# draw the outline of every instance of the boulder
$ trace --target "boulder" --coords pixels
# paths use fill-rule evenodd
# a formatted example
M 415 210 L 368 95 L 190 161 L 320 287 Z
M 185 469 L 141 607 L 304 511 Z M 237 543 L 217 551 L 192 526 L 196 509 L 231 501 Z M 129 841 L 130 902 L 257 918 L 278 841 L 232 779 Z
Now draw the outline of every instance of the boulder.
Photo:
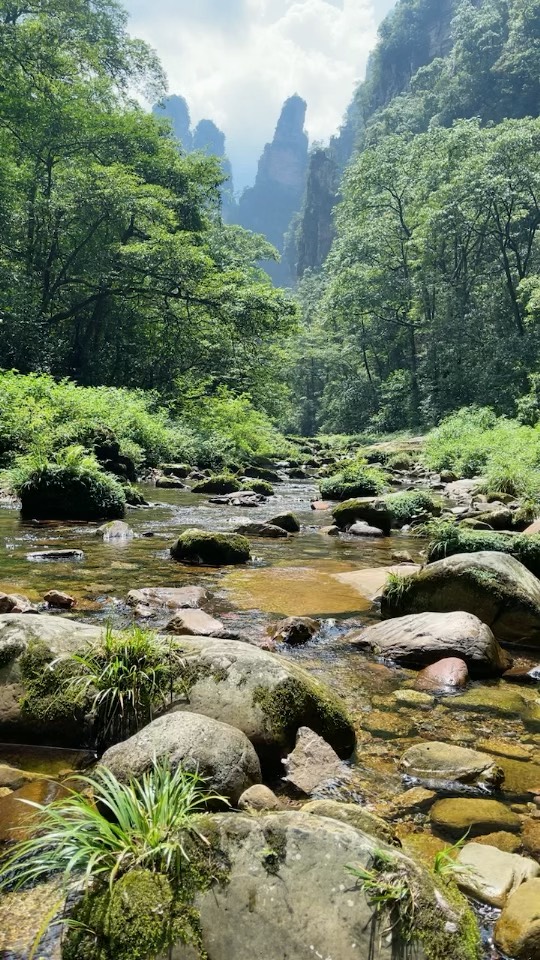
M 248 537 L 257 537 L 269 539 L 287 539 L 289 535 L 286 530 L 279 526 L 264 522 L 250 522 L 242 524 L 235 529 L 235 533 Z
M 44 596 L 44 601 L 51 607 L 61 609 L 71 609 L 75 607 L 76 601 L 73 597 L 66 593 L 54 589 L 47 592 Z M 10 612 L 21 612 L 14 610 Z
M 455 874 L 456 882 L 462 891 L 478 900 L 499 908 L 503 907 L 510 895 L 524 882 L 538 876 L 540 872 L 540 866 L 529 859 L 515 854 L 501 851 L 494 847 L 476 843 L 468 843 L 459 851 L 456 862 L 459 866 Z
M 494 847 L 506 853 L 516 853 L 521 850 L 522 844 L 519 836 L 505 831 L 497 831 L 489 834 L 479 836 L 475 838 L 475 843 Z
M 414 933 L 419 942 L 412 946 L 416 960 L 437 956 L 450 960 L 476 960 L 478 947 L 473 916 L 464 898 L 449 900 L 442 890 L 437 890 L 428 872 L 398 851 L 347 823 L 302 812 L 289 811 L 256 816 L 237 814 L 219 814 L 214 817 L 214 843 L 230 866 L 226 881 L 197 896 L 195 905 L 199 912 L 203 951 L 214 960 L 312 960 L 317 957 L 339 960 L 386 960 L 412 948 L 400 934 L 399 925 L 391 922 L 385 912 L 377 914 L 377 908 L 349 869 L 372 869 L 377 850 L 411 883 L 416 906 Z M 173 947 L 174 960 L 194 960 L 193 947 L 178 943 Z M 429 944 L 429 951 L 421 946 L 422 936 Z
M 520 645 L 540 646 L 540 581 L 513 557 L 499 552 L 482 551 L 477 553 L 454 555 L 430 564 L 415 575 L 388 584 L 385 590 L 381 607 L 383 617 L 388 618 L 424 612 L 445 613 L 461 611 L 473 614 L 490 627 L 498 640 Z
M 502 831 L 517 833 L 521 830 L 521 821 L 519 816 L 499 801 L 491 799 L 482 799 L 459 797 L 448 799 L 442 799 L 436 802 L 430 811 L 431 824 L 436 829 L 453 838 L 458 839 L 466 835 L 473 837 L 488 832 Z
M 245 538 L 236 534 L 212 533 L 197 529 L 190 529 L 185 531 L 171 548 L 171 555 L 174 560 L 187 564 L 210 566 L 220 566 L 246 563 L 250 558 L 250 550 L 249 541 Z
M 345 803 L 327 799 L 310 800 L 302 806 L 302 813 L 323 817 L 347 823 L 356 829 L 390 844 L 394 844 L 394 836 L 391 829 L 383 819 L 368 811 L 356 803 Z
M 296 516 L 292 513 L 288 513 L 284 514 L 281 514 L 272 518 L 268 521 L 271 525 L 279 527 L 289 533 L 296 533 L 300 532 L 301 526 Z
M 382 530 L 387 536 L 390 532 L 392 525 L 392 515 L 384 500 L 367 497 L 347 500 L 334 509 L 332 513 L 335 523 L 342 529 L 347 529 L 358 521 L 362 521 L 375 528 Z
M 519 886 L 517 890 L 510 896 L 495 926 L 495 942 L 506 956 L 510 956 L 518 960 L 539 960 L 540 956 L 540 878 L 534 878 Z
M 349 534 L 357 537 L 378 538 L 384 537 L 385 535 L 381 529 L 371 526 L 363 521 L 358 521 L 351 525 L 347 530 Z
M 96 531 L 96 536 L 102 539 L 106 542 L 115 541 L 125 541 L 133 539 L 134 535 L 134 531 L 130 528 L 128 524 L 120 520 L 113 520 L 99 527 Z
M 285 643 L 292 646 L 296 646 L 305 644 L 319 632 L 321 626 L 320 621 L 306 617 L 291 617 L 277 623 L 274 628 L 271 639 L 277 642 Z
M 234 477 L 226 475 L 216 475 L 197 482 L 192 488 L 192 492 L 198 494 L 207 493 L 211 494 L 224 495 L 236 493 L 241 490 L 241 484 L 239 480 Z
M 16 613 L 18 614 L 37 611 L 28 598 L 20 595 L 0 593 L 0 614 L 9 613 Z
M 505 684 L 502 680 L 497 686 L 475 686 L 448 701 L 447 705 L 450 710 L 469 710 L 475 712 L 484 712 L 508 716 L 520 716 L 525 711 L 527 704 L 516 686 Z
M 57 549 L 55 550 L 47 550 L 31 552 L 26 555 L 27 560 L 34 562 L 59 561 L 82 561 L 84 558 L 84 552 L 76 549 Z
M 540 861 L 540 819 L 536 818 L 529 818 L 524 822 L 523 829 L 523 835 L 522 839 L 524 849 L 532 856 Z
M 540 519 L 535 519 L 523 532 L 524 534 L 529 535 L 535 535 L 540 534 Z
M 206 782 L 206 790 L 224 797 L 235 805 L 245 790 L 261 780 L 260 765 L 253 746 L 242 732 L 233 727 L 210 718 L 194 714 L 182 713 L 170 713 L 155 720 L 127 740 L 108 749 L 101 758 L 101 764 L 123 782 L 138 778 L 152 767 L 155 760 L 164 760 L 174 769 L 179 765 L 198 773 Z
M 295 749 L 283 761 L 287 773 L 283 779 L 301 793 L 309 796 L 317 790 L 334 780 L 349 779 L 350 771 L 344 765 L 333 749 L 320 737 L 307 727 L 301 727 L 297 734 Z
M 420 667 L 435 663 L 445 657 L 459 658 L 466 663 L 473 676 L 486 676 L 501 673 L 510 665 L 510 659 L 500 646 L 489 628 L 471 613 L 457 611 L 449 613 L 432 613 L 414 614 L 385 621 L 369 627 L 365 630 L 348 634 L 346 638 L 356 646 L 370 649 L 378 655 L 407 666 Z
M 489 754 L 447 743 L 432 741 L 415 744 L 404 753 L 400 761 L 400 768 L 407 775 L 428 783 L 454 783 L 473 784 L 479 787 L 498 788 L 504 780 L 503 771 Z
M 226 495 L 213 497 L 209 498 L 209 502 L 213 504 L 218 504 L 246 508 L 252 508 L 257 507 L 266 502 L 266 498 L 262 495 L 254 492 L 245 491 Z
M 177 611 L 171 620 L 166 625 L 166 632 L 178 635 L 186 635 L 206 637 L 217 637 L 222 636 L 225 631 L 223 623 L 201 610 L 197 609 L 185 609 Z
M 464 688 L 468 684 L 469 676 L 467 665 L 465 661 L 456 657 L 446 657 L 421 670 L 414 683 L 415 689 L 437 693 L 450 692 Z
M 197 609 L 207 596 L 207 591 L 201 586 L 188 586 L 179 588 L 143 588 L 130 591 L 127 598 L 128 605 L 136 607 L 146 606 L 153 610 L 164 608 L 172 610 L 185 609 Z
M 190 474 L 192 469 L 191 466 L 184 464 L 165 464 L 161 466 L 162 473 L 167 477 L 175 477 L 179 479 L 186 479 Z
M 281 483 L 283 478 L 274 470 L 266 468 L 254 466 L 244 468 L 243 474 L 248 478 L 257 479 L 271 483 Z
M 241 796 L 238 802 L 238 809 L 243 810 L 266 811 L 280 810 L 282 805 L 276 795 L 269 788 L 262 784 L 255 784 L 247 789 Z

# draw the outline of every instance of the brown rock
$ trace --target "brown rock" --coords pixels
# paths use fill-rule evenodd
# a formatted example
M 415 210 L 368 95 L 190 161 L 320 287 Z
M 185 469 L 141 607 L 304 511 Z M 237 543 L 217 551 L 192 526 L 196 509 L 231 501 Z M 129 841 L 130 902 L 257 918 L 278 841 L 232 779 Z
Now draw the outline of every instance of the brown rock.
M 393 806 L 397 808 L 398 812 L 411 812 L 424 811 L 430 808 L 437 797 L 436 792 L 422 787 L 414 787 L 410 789 L 394 798 L 392 802 Z
M 282 805 L 276 795 L 269 788 L 262 784 L 255 784 L 247 789 L 241 796 L 238 802 L 238 808 L 241 810 L 256 810 L 260 811 L 271 810 L 278 810 L 282 809 Z
M 289 756 L 282 761 L 287 772 L 283 779 L 292 785 L 303 794 L 310 795 L 324 783 L 338 778 L 342 779 L 349 776 L 348 771 L 330 745 L 324 740 L 307 727 L 301 727 L 298 731 L 295 748 Z
M 423 691 L 438 692 L 460 689 L 466 686 L 469 679 L 467 664 L 461 659 L 454 656 L 442 659 L 420 671 L 414 685 L 415 689 Z
M 34 610 L 33 606 L 28 598 L 20 595 L 11 595 L 0 593 L 0 613 L 25 613 Z
M 540 820 L 531 818 L 526 820 L 523 826 L 523 835 L 522 837 L 524 849 L 531 855 L 540 861 Z
M 489 799 L 452 798 L 439 800 L 431 809 L 430 814 L 432 825 L 443 833 L 459 839 L 467 833 L 472 837 L 490 832 L 502 831 L 519 833 L 521 826 L 520 817 L 498 801 Z
M 317 511 L 323 511 L 330 510 L 333 504 L 330 502 L 318 500 L 319 501 L 311 501 L 311 509 Z
M 320 622 L 311 618 L 305 617 L 291 617 L 279 622 L 276 626 L 272 635 L 272 640 L 292 645 L 301 645 L 308 642 L 311 638 L 317 634 L 320 628 Z
M 225 631 L 224 624 L 203 611 L 198 609 L 184 609 L 178 611 L 172 619 L 167 623 L 166 632 L 178 635 L 185 635 L 207 637 L 217 637 L 222 636 Z
M 41 775 L 34 773 L 25 771 L 11 766 L 7 764 L 0 764 L 0 787 L 7 788 L 11 791 L 17 790 L 31 782 L 42 779 Z
M 520 886 L 509 898 L 495 927 L 495 942 L 505 955 L 513 957 L 517 960 L 540 960 L 540 878 L 533 878 Z
M 492 833 L 480 836 L 475 839 L 475 843 L 494 847 L 501 851 L 514 854 L 520 850 L 522 845 L 519 836 L 505 831 L 498 831 Z
M 44 596 L 44 601 L 51 607 L 62 609 L 72 609 L 76 604 L 76 600 L 68 594 L 53 589 L 47 592 Z
M 540 519 L 537 519 L 527 527 L 523 532 L 524 534 L 533 535 L 540 533 Z

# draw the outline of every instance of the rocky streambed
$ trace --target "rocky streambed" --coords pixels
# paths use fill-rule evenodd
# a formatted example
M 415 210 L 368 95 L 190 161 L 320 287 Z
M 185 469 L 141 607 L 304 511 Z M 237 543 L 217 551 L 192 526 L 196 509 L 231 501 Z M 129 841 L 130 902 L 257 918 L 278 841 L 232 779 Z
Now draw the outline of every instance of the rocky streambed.
M 212 960 L 264 956 L 270 926 L 279 944 L 267 959 L 318 955 L 389 957 L 384 937 L 372 955 L 368 934 L 372 910 L 343 871 L 351 860 L 369 865 L 378 846 L 388 844 L 429 871 L 451 869 L 481 918 L 486 956 L 525 955 L 535 948 L 540 859 L 540 708 L 536 673 L 540 647 L 533 628 L 527 649 L 519 646 L 520 628 L 497 641 L 498 606 L 491 621 L 486 613 L 486 571 L 475 601 L 485 626 L 478 622 L 465 594 L 460 622 L 444 606 L 419 624 L 414 606 L 392 611 L 414 619 L 398 628 L 399 618 L 381 622 L 380 597 L 389 572 L 401 583 L 424 562 L 427 542 L 409 530 L 375 537 L 333 532 L 330 506 L 310 507 L 319 495 L 314 480 L 293 480 L 285 472 L 274 496 L 254 508 L 209 502 L 209 494 L 142 486 L 141 493 L 152 506 L 130 510 L 127 519 L 133 535 L 104 538 L 93 525 L 22 523 L 14 507 L 0 509 L 0 592 L 28 599 L 33 611 L 0 615 L 0 650 L 41 636 L 56 654 L 101 634 L 106 622 L 119 629 L 138 622 L 181 642 L 191 670 L 189 693 L 156 741 L 193 744 L 206 723 L 228 724 L 245 738 L 230 743 L 222 730 L 223 756 L 206 758 L 209 774 L 237 807 L 273 809 L 266 825 L 254 827 L 244 814 L 220 814 L 220 844 L 232 863 L 229 887 L 213 901 L 200 902 L 206 948 Z M 0 668 L 0 741 L 0 804 L 0 841 L 13 840 L 21 829 L 19 797 L 54 796 L 68 772 L 89 764 L 82 731 L 20 721 L 17 657 L 6 657 Z M 218 568 L 185 566 L 170 559 L 169 547 L 187 527 L 229 533 L 243 523 L 264 522 L 293 511 L 301 530 L 283 538 L 250 537 L 252 559 L 246 565 Z M 40 888 L 0 900 L 0 948 L 5 958 L 24 957 L 56 892 Z M 448 907 L 447 925 L 464 936 L 443 950 L 456 958 L 473 956 L 453 907 Z M 224 915 L 244 910 L 251 904 L 242 933 L 226 930 L 218 944 L 216 936 Z M 283 619 L 300 617 L 313 621 L 299 644 Z M 535 601 L 529 595 L 506 621 L 522 626 Z M 505 904 L 512 914 L 495 947 L 492 928 Z M 267 905 L 275 898 L 277 914 L 294 905 L 286 931 Z M 52 923 L 39 955 L 59 952 Z M 75 602 L 58 607 L 43 601 L 51 589 Z M 300 942 L 296 922 L 313 927 L 312 943 Z M 274 878 L 281 872 L 285 892 L 282 904 Z M 206 718 L 195 734 L 189 724 L 193 715 Z M 119 747 L 121 770 L 134 766 Z M 231 769 L 243 771 L 234 785 L 226 778 Z M 247 870 L 256 878 L 248 891 L 243 880 Z M 259 952 L 245 952 L 261 936 Z M 329 869 L 319 871 L 323 849 Z M 27 773 L 22 785 L 12 770 Z M 25 740 L 42 747 L 12 746 Z M 261 780 L 273 793 L 261 796 Z M 324 911 L 330 890 L 333 909 Z M 273 866 L 258 854 L 266 849 Z

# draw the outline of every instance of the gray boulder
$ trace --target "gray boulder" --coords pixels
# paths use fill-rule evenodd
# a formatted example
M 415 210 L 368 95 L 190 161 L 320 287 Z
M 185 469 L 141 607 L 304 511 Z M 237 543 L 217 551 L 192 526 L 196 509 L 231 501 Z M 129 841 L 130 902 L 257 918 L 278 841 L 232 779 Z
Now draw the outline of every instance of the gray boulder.
M 101 763 L 123 782 L 139 777 L 153 766 L 154 759 L 165 760 L 174 769 L 180 764 L 188 770 L 199 773 L 206 781 L 206 790 L 214 792 L 236 804 L 242 794 L 251 786 L 261 781 L 260 765 L 253 746 L 242 732 L 224 723 L 199 715 L 183 713 L 173 713 L 158 718 L 127 740 L 108 749 L 102 756 Z
M 132 540 L 134 536 L 134 531 L 130 528 L 128 524 L 120 520 L 113 520 L 99 527 L 96 531 L 96 535 L 105 542 L 120 541 Z
M 420 668 L 447 657 L 458 657 L 466 663 L 472 676 L 486 676 L 500 674 L 510 667 L 511 659 L 499 645 L 491 629 L 470 613 L 457 611 L 449 613 L 423 613 L 400 617 L 370 626 L 365 630 L 355 632 L 346 636 L 355 646 L 368 648 L 378 655 L 407 666 Z
M 400 762 L 400 768 L 407 775 L 428 783 L 449 782 L 471 784 L 481 787 L 496 788 L 500 786 L 504 779 L 503 771 L 489 754 L 447 743 L 433 741 L 419 743 L 409 748 L 403 755 Z
M 274 525 L 268 522 L 254 522 L 243 523 L 235 529 L 235 533 L 239 534 L 243 536 L 270 539 L 287 539 L 289 535 L 286 530 L 280 526 Z
M 540 582 L 526 567 L 513 557 L 499 552 L 484 551 L 476 553 L 454 555 L 428 565 L 415 575 L 398 581 L 394 580 L 385 587 L 381 608 L 383 617 L 390 618 L 428 611 L 438 613 L 464 611 L 473 614 L 490 627 L 497 639 L 518 645 L 540 646 Z

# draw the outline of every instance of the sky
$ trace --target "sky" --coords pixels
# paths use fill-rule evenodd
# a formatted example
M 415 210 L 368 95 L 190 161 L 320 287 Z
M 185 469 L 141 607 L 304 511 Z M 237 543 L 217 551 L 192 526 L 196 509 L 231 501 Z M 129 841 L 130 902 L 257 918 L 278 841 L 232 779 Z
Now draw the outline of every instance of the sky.
M 363 78 L 369 53 L 375 43 L 378 23 L 393 5 L 394 0 L 150 0 L 125 0 L 130 16 L 130 32 L 150 43 L 158 53 L 168 77 L 169 91 L 186 97 L 194 124 L 203 118 L 212 119 L 226 133 L 227 152 L 232 162 L 237 190 L 253 182 L 259 157 L 266 142 L 271 140 L 281 107 L 286 98 L 297 92 L 308 104 L 306 127 L 311 141 L 326 141 L 338 128 L 357 82 Z

